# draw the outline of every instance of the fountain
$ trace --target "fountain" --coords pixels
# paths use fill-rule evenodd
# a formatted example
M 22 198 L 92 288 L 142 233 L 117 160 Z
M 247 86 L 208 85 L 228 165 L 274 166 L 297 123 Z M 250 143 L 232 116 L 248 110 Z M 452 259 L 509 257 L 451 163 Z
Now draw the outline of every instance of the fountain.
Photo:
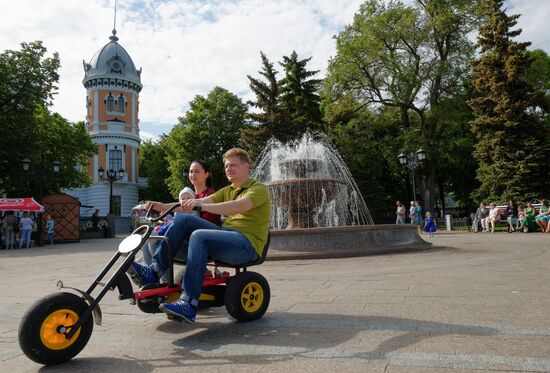
M 299 140 L 285 144 L 272 140 L 255 163 L 252 175 L 255 179 L 267 185 L 272 200 L 271 229 L 271 248 L 277 250 L 298 251 L 308 257 L 322 256 L 326 257 L 329 250 L 336 257 L 340 247 L 342 255 L 379 252 L 381 248 L 386 251 L 397 251 L 405 245 L 412 247 L 420 247 L 424 241 L 419 238 L 415 226 L 375 226 L 366 204 L 349 170 L 332 144 L 321 134 L 307 133 Z

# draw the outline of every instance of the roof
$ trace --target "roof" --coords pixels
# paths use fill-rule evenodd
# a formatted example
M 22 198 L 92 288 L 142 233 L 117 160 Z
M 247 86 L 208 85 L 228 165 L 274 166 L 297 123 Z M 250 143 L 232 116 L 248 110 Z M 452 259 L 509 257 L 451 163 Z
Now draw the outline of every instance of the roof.
M 106 77 L 114 77 L 129 80 L 140 84 L 141 67 L 138 71 L 132 59 L 126 50 L 118 42 L 115 29 L 113 29 L 112 34 L 109 38 L 110 42 L 108 43 L 95 53 L 89 63 L 84 62 L 85 76 L 85 81 L 87 78 Z

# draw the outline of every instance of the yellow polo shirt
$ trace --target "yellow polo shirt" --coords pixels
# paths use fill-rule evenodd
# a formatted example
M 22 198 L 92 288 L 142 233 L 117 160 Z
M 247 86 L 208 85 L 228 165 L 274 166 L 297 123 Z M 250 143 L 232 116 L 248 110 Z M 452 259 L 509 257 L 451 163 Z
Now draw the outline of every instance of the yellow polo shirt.
M 242 198 L 247 198 L 254 204 L 252 209 L 243 213 L 232 215 L 226 217 L 222 226 L 236 230 L 244 234 L 250 241 L 258 255 L 261 256 L 268 237 L 271 209 L 271 202 L 268 191 L 266 186 L 256 181 L 250 177 L 241 188 L 237 188 L 232 184 L 221 189 L 210 196 L 214 203 L 218 203 L 230 201 Z

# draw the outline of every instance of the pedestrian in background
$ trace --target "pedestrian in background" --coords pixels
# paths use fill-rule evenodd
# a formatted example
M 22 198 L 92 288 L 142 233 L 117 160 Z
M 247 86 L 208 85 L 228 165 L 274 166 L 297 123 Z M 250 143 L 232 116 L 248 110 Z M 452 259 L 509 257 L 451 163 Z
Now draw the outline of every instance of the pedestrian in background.
M 50 214 L 47 214 L 46 230 L 48 235 L 48 238 L 49 248 L 52 248 L 54 244 L 54 221 Z
M 406 211 L 405 206 L 400 202 L 402 201 L 396 201 L 397 208 L 396 213 L 396 224 L 405 224 L 406 216 Z
M 479 226 L 481 225 L 481 229 L 485 232 L 487 228 L 486 225 L 486 218 L 488 217 L 489 211 L 486 207 L 485 203 L 482 200 L 474 216 L 472 228 L 476 234 L 479 230 Z
M 411 201 L 410 204 L 409 212 L 410 224 L 418 224 L 418 218 L 417 214 L 416 205 L 415 201 Z
M 31 248 L 31 234 L 33 229 L 34 221 L 28 216 L 27 212 L 24 212 L 22 217 L 20 220 L 19 224 L 21 232 L 21 237 L 20 241 L 19 248 L 22 248 L 25 244 L 27 248 Z
M 430 212 L 426 212 L 426 216 L 424 230 L 428 235 L 429 233 L 429 237 L 433 237 L 433 236 L 436 231 L 436 227 L 435 222 Z

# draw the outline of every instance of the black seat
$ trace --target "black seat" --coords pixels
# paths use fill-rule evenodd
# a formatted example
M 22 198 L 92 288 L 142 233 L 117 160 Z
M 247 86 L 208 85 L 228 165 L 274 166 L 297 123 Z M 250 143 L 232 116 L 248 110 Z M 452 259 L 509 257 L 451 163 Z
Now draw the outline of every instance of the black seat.
M 243 264 L 235 265 L 225 263 L 220 261 L 214 260 L 214 264 L 217 266 L 227 267 L 234 268 L 246 268 L 252 266 L 261 264 L 265 261 L 267 254 L 270 242 L 270 235 L 268 232 L 268 237 L 266 243 L 263 248 L 262 255 L 257 258 L 256 260 L 248 262 Z

